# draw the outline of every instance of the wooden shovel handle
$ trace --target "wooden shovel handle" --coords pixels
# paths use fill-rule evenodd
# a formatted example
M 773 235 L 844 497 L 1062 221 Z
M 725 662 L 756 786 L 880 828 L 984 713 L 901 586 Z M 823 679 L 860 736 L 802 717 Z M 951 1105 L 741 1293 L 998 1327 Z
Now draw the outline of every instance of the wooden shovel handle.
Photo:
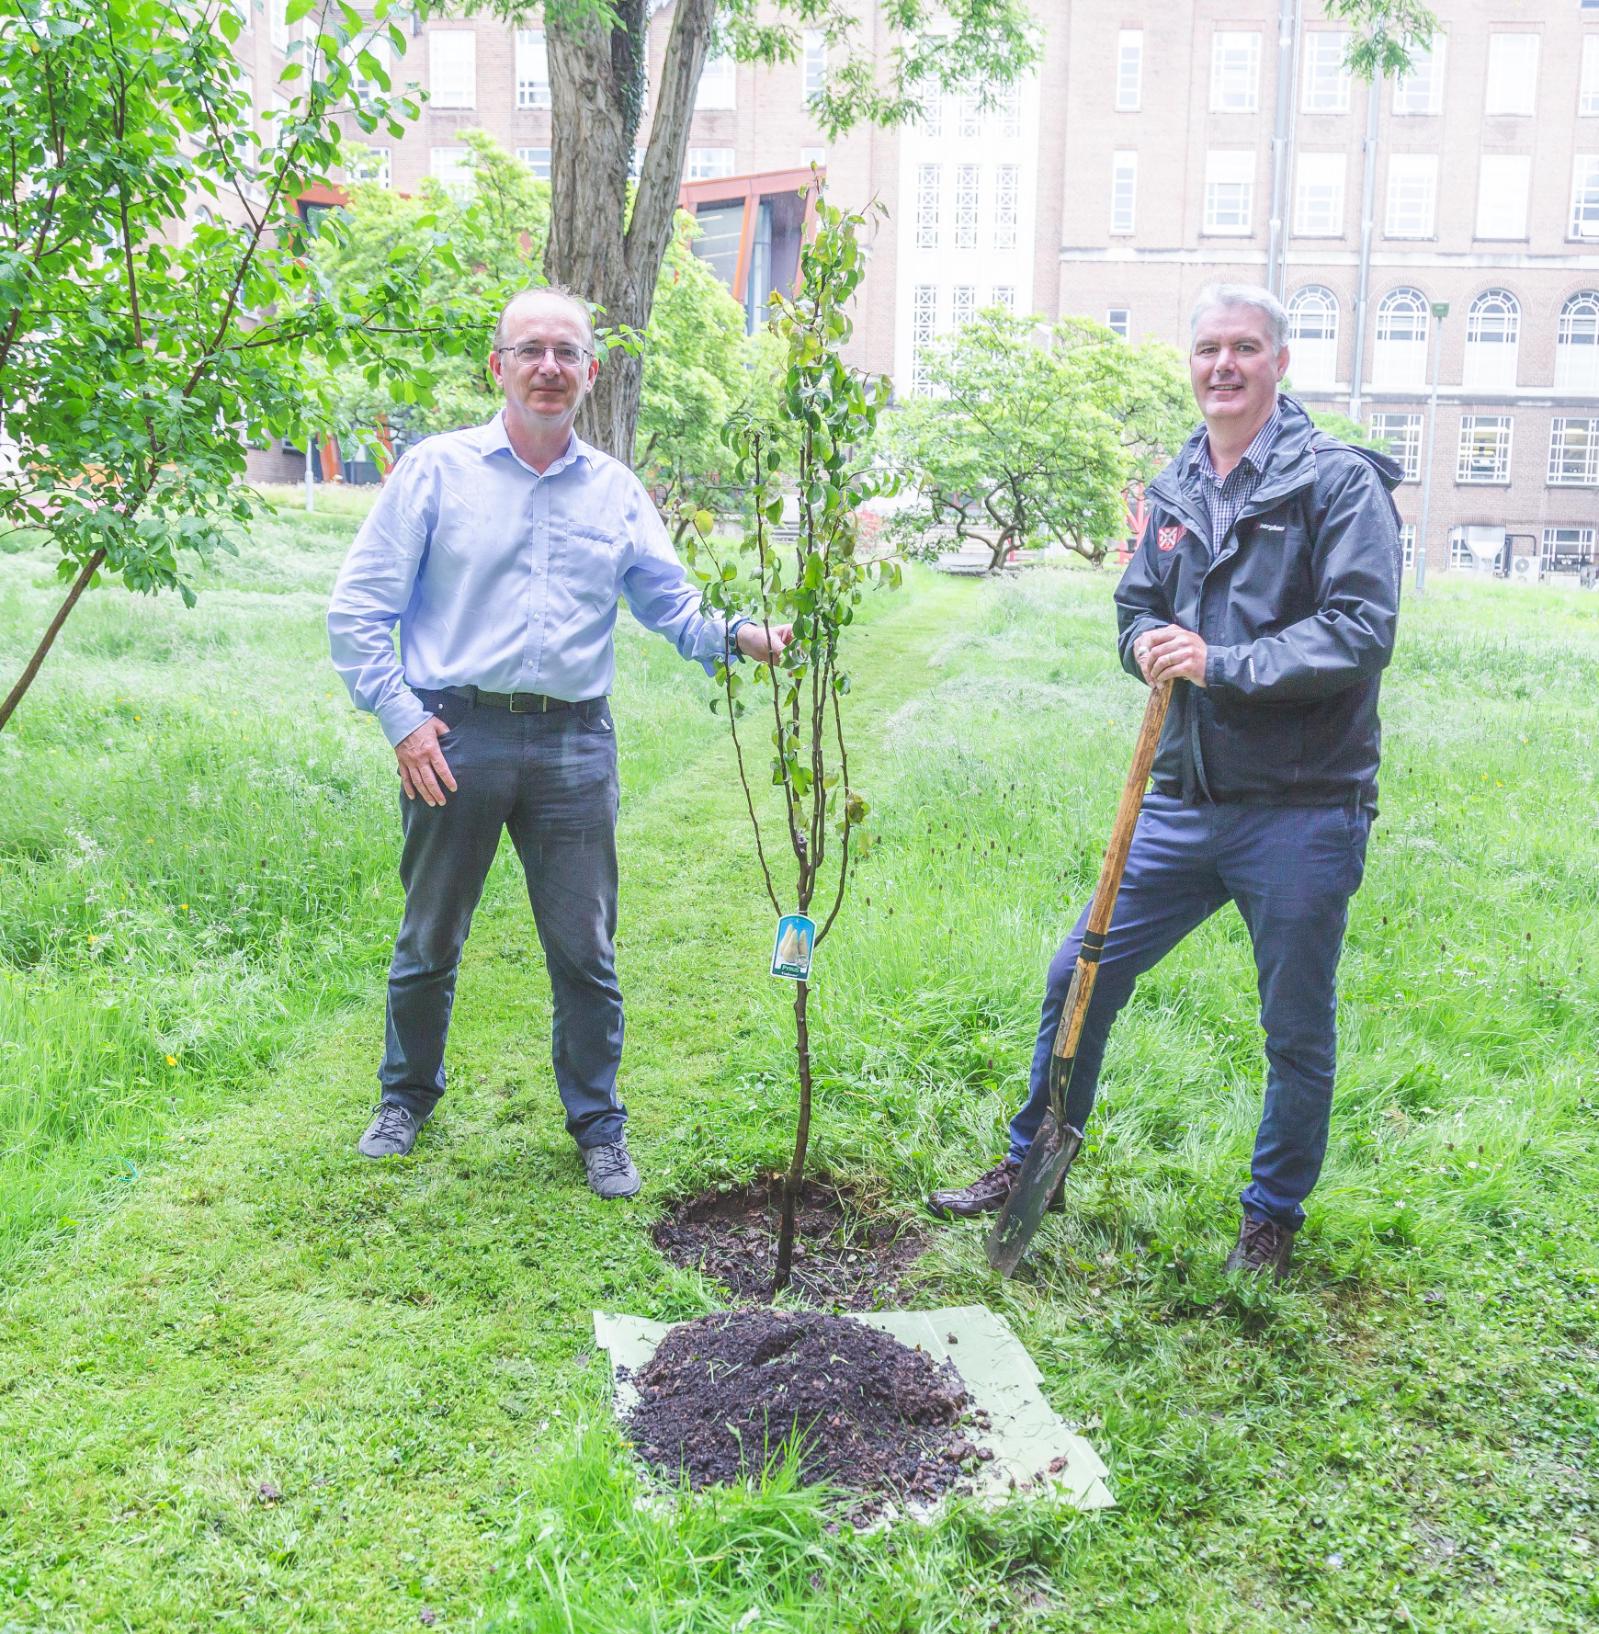
M 1053 1054 L 1060 1059 L 1073 1059 L 1098 970 L 1098 966 L 1170 700 L 1172 685 L 1168 680 L 1152 687 L 1088 916 L 1076 969 L 1053 1046 Z

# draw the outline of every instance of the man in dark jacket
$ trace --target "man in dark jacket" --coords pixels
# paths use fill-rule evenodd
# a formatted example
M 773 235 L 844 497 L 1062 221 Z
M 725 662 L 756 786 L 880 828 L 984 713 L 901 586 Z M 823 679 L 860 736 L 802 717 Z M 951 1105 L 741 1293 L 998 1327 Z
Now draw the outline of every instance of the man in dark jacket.
M 1116 592 L 1120 656 L 1132 675 L 1177 683 L 1079 1042 L 1065 1113 L 1079 1131 L 1091 1112 L 1107 1035 L 1139 976 L 1224 903 L 1236 902 L 1254 947 L 1269 1069 L 1239 1237 L 1226 1266 L 1283 1276 L 1326 1150 L 1334 1078 L 1336 977 L 1350 898 L 1359 885 L 1376 798 L 1379 676 L 1394 650 L 1400 563 L 1396 513 L 1388 493 L 1401 478 L 1394 461 L 1318 433 L 1301 407 L 1277 389 L 1288 365 L 1285 309 L 1265 288 L 1214 284 L 1203 291 L 1192 316 L 1191 376 L 1205 424 L 1148 489 L 1148 526 Z M 1003 1207 L 1046 1108 L 1049 1057 L 1080 946 L 1086 911 L 1051 963 L 1027 1102 L 1011 1123 L 1009 1155 L 966 1187 L 932 1194 L 928 1206 L 940 1217 L 979 1215 Z

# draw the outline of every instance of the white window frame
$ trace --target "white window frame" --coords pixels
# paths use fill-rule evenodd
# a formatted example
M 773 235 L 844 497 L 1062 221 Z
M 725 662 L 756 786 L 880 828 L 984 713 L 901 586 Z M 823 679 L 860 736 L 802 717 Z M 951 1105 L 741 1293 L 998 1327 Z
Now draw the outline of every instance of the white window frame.
M 476 108 L 476 33 L 470 29 L 433 29 L 428 33 L 429 58 L 429 106 L 437 110 L 468 110 Z
M 954 331 L 960 330 L 974 318 L 977 311 L 976 286 L 969 284 L 956 284 L 951 291 L 951 326 Z
M 729 145 L 710 145 L 688 148 L 687 153 L 685 175 L 686 180 L 722 179 L 735 173 L 735 149 Z
M 1417 525 L 1413 523 L 1401 523 L 1399 527 L 1399 537 L 1403 570 L 1408 571 L 1414 567 Z
M 1429 117 L 1437 116 L 1442 110 L 1447 38 L 1440 32 L 1435 34 L 1428 50 L 1412 50 L 1411 71 L 1395 80 L 1392 110 L 1394 115 L 1400 117 L 1416 116 Z
M 1347 30 L 1312 29 L 1305 32 L 1300 112 L 1304 114 L 1343 114 L 1348 112 L 1350 100 L 1350 75 L 1345 65 L 1349 39 Z
M 807 28 L 802 32 L 802 101 L 807 107 L 826 90 L 827 42 L 825 33 L 822 29 Z
M 270 45 L 281 51 L 286 51 L 290 41 L 290 31 L 286 16 L 288 0 L 266 0 Z
M 1429 239 L 1435 237 L 1438 158 L 1437 154 L 1395 153 L 1389 156 L 1384 224 L 1384 235 L 1392 239 Z
M 1570 487 L 1599 487 L 1599 417 L 1575 416 L 1556 416 L 1551 421 L 1549 456 L 1547 481 L 1549 486 Z
M 1123 339 L 1128 339 L 1130 328 L 1130 309 L 1125 307 L 1107 308 L 1106 327 Z
M 1400 465 L 1404 482 L 1418 482 L 1421 476 L 1423 417 L 1419 412 L 1382 411 L 1371 414 L 1370 432 L 1385 442 L 1391 455 Z
M 1345 229 L 1345 189 L 1347 158 L 1343 152 L 1301 152 L 1296 159 L 1293 231 L 1296 237 L 1343 237 Z
M 955 165 L 952 231 L 953 248 L 970 250 L 977 248 L 980 198 L 980 168 L 978 164 L 963 162 Z
M 1599 33 L 1584 34 L 1579 79 L 1578 117 L 1599 117 Z
M 937 334 L 938 285 L 929 283 L 913 285 L 911 319 L 911 394 L 924 396 L 930 393 L 930 384 L 927 373 L 927 355 Z
M 1136 150 L 1116 150 L 1112 156 L 1112 170 L 1109 232 L 1113 235 L 1130 235 L 1136 231 L 1136 208 L 1138 156 Z
M 1288 301 L 1288 344 L 1290 356 L 1289 369 L 1296 385 L 1309 388 L 1331 387 L 1336 379 L 1340 318 L 1338 300 L 1333 291 L 1320 284 L 1308 284 L 1295 291 Z
M 1203 231 L 1206 235 L 1248 237 L 1253 231 L 1253 205 L 1257 157 L 1255 149 L 1209 149 L 1206 155 Z
M 1559 570 L 1554 566 L 1556 556 L 1574 554 L 1592 563 L 1595 553 L 1596 530 L 1593 526 L 1553 525 L 1542 528 L 1539 562 L 1542 573 L 1548 574 Z
M 936 163 L 924 163 L 917 166 L 916 201 L 916 248 L 936 251 L 940 246 L 941 190 L 941 166 Z
M 733 111 L 736 107 L 737 63 L 731 54 L 723 52 L 706 58 L 696 87 L 694 112 L 714 112 Z
M 1259 105 L 1259 75 L 1262 35 L 1257 31 L 1217 30 L 1212 37 L 1210 92 L 1209 108 L 1212 113 L 1257 113 Z
M 1502 288 L 1489 288 L 1476 296 L 1468 309 L 1462 383 L 1464 388 L 1489 391 L 1512 390 L 1516 387 L 1521 313 L 1519 302 L 1511 292 Z
M 1470 548 L 1466 527 L 1460 526 L 1451 529 L 1449 539 L 1449 570 L 1481 571 L 1477 556 Z
M 1011 285 L 994 285 L 991 291 L 991 305 L 999 307 L 1008 312 L 1013 312 L 1015 308 L 1015 287 Z
M 549 181 L 551 173 L 552 148 L 548 146 L 522 146 L 515 149 L 516 158 L 525 165 L 535 179 Z
M 1573 240 L 1588 242 L 1599 240 L 1599 153 L 1581 153 L 1574 156 L 1571 209 L 1568 236 Z
M 518 29 L 515 35 L 515 101 L 517 109 L 548 108 L 552 105 L 546 36 L 543 29 Z
M 1575 291 L 1562 305 L 1557 323 L 1554 388 L 1558 391 L 1599 391 L 1599 285 L 1592 289 Z
M 1541 37 L 1536 32 L 1491 32 L 1488 41 L 1484 112 L 1489 117 L 1527 117 L 1535 114 Z
M 1378 304 L 1376 316 L 1372 384 L 1377 387 L 1419 387 L 1425 384 L 1427 355 L 1432 319 L 1428 303 L 1420 291 L 1410 286 L 1399 286 L 1386 292 Z
M 1527 237 L 1527 215 L 1530 190 L 1531 157 L 1525 154 L 1485 154 L 1481 155 L 1474 236 L 1478 239 L 1523 240 Z
M 992 238 L 993 248 L 997 251 L 1007 252 L 1016 250 L 1017 240 L 1021 182 L 1021 167 L 1016 164 L 1002 164 L 996 167 Z
M 1114 101 L 1114 110 L 1136 112 L 1141 108 L 1144 30 L 1140 29 L 1125 29 L 1118 32 Z
M 344 148 L 347 159 L 356 160 L 346 165 L 347 175 L 352 182 L 375 184 L 385 189 L 392 187 L 392 152 L 390 146 L 350 142 Z
M 1509 415 L 1463 415 L 1460 424 L 1456 480 L 1459 485 L 1508 485 L 1510 481 L 1510 466 L 1513 436 L 1513 417 Z
M 470 162 L 471 149 L 465 145 L 450 144 L 429 147 L 429 175 L 452 193 L 469 192 L 476 185 Z

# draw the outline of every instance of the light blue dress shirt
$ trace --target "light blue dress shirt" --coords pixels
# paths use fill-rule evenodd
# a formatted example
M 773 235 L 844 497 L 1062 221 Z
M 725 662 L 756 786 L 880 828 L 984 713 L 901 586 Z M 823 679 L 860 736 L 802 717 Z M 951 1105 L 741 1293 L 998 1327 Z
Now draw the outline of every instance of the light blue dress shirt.
M 430 716 L 413 689 L 471 685 L 492 693 L 535 692 L 567 700 L 595 698 L 610 692 L 614 678 L 613 634 L 618 600 L 625 598 L 634 616 L 711 672 L 725 652 L 726 626 L 700 612 L 700 593 L 689 582 L 646 489 L 624 465 L 573 436 L 565 453 L 541 476 L 514 454 L 499 413 L 485 425 L 429 437 L 398 460 L 336 578 L 328 619 L 332 660 L 357 707 L 376 714 L 392 746 Z

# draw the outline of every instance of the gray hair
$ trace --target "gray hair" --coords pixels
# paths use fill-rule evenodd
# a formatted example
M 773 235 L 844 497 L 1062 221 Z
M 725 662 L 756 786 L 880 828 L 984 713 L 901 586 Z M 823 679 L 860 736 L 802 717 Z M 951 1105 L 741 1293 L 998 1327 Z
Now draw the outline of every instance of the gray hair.
M 1246 307 L 1260 311 L 1267 319 L 1268 333 L 1273 352 L 1279 352 L 1287 345 L 1289 317 L 1284 305 L 1264 286 L 1236 283 L 1212 282 L 1201 289 L 1191 313 L 1190 327 L 1191 343 L 1202 317 L 1215 308 Z
M 567 302 L 580 314 L 586 330 L 589 352 L 595 352 L 595 335 L 590 304 L 566 286 L 556 283 L 547 283 L 527 287 L 514 294 L 501 309 L 493 331 L 493 345 L 497 348 L 503 344 L 505 320 L 511 309 L 524 298 L 543 295 L 554 296 Z

